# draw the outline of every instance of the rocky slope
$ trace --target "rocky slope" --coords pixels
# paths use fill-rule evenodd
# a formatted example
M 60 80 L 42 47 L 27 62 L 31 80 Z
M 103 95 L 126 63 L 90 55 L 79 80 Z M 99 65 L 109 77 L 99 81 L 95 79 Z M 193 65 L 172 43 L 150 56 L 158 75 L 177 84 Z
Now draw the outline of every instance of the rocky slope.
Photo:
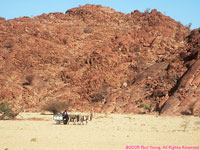
M 199 115 L 200 104 L 199 99 L 199 57 L 200 41 L 199 43 L 200 30 L 198 29 L 192 31 L 183 25 L 155 10 L 143 13 L 136 10 L 128 14 L 121 13 L 107 7 L 103 7 L 99 5 L 86 5 L 81 7 L 68 10 L 65 14 L 61 13 L 57 13 L 43 14 L 34 18 L 24 17 L 6 21 L 3 17 L 0 21 L 0 103 L 8 102 L 12 108 L 19 111 L 28 110 L 35 111 L 39 110 L 41 106 L 51 101 L 66 101 L 69 105 L 69 110 L 74 111 L 90 111 L 110 113 L 148 113 L 177 114 L 192 114 Z

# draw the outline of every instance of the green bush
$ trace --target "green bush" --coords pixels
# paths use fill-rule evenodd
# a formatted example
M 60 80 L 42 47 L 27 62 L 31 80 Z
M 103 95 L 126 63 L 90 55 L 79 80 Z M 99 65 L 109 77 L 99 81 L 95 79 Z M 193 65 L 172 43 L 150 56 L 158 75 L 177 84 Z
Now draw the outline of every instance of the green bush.
M 146 104 L 145 103 L 144 108 L 150 110 L 151 106 L 150 104 Z
M 144 107 L 146 109 L 150 110 L 151 109 L 151 105 L 150 104 L 146 104 L 142 103 L 141 102 L 140 107 Z
M 140 103 L 140 107 L 144 107 L 144 103 Z
M 9 107 L 7 103 L 4 103 L 0 105 L 0 113 L 8 113 L 12 111 L 10 107 Z
M 18 114 L 18 113 L 13 112 L 13 111 L 9 106 L 7 103 L 4 103 L 0 105 L 0 111 L 1 115 L 0 116 L 0 120 L 14 119 Z

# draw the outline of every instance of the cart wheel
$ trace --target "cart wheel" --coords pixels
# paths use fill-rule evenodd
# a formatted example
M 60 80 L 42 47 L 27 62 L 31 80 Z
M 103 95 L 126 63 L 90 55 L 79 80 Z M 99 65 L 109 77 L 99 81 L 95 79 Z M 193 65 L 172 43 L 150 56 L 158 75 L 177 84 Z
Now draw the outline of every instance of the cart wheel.
M 56 124 L 60 124 L 60 121 L 58 120 L 57 119 Z
M 67 124 L 67 120 L 63 120 L 63 124 Z

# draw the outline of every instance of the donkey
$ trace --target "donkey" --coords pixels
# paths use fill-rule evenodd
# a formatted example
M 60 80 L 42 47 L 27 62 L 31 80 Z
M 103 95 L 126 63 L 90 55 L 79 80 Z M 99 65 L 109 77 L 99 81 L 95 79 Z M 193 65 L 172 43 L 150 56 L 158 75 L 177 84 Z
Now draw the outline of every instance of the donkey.
M 77 122 L 78 122 L 82 125 L 83 125 L 85 121 L 87 125 L 88 121 L 92 121 L 93 116 L 92 112 L 90 115 L 80 115 L 82 114 L 77 115 Z
M 77 115 L 73 114 L 69 114 L 69 116 L 68 114 L 69 118 L 68 125 L 69 123 L 69 122 L 73 122 L 73 124 L 77 124 L 76 123 L 74 123 L 78 121 L 77 117 L 78 119 Z

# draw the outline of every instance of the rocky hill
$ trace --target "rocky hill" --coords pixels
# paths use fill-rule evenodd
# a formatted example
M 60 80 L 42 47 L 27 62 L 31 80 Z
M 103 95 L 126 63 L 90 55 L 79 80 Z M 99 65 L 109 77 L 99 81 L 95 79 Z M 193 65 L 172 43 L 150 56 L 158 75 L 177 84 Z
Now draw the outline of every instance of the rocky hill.
M 200 62 L 199 58 L 200 44 L 200 28 L 192 31 L 178 22 L 154 9 L 150 12 L 143 13 L 136 10 L 128 14 L 121 13 L 107 7 L 103 7 L 99 5 L 86 5 L 81 7 L 71 9 L 66 11 L 66 13 L 57 13 L 43 14 L 34 18 L 24 17 L 6 21 L 4 18 L 0 18 L 0 103 L 8 103 L 14 109 L 18 111 L 38 111 L 41 106 L 51 101 L 64 101 L 68 103 L 70 111 L 92 111 L 106 113 L 143 113 L 182 114 L 200 115 Z

